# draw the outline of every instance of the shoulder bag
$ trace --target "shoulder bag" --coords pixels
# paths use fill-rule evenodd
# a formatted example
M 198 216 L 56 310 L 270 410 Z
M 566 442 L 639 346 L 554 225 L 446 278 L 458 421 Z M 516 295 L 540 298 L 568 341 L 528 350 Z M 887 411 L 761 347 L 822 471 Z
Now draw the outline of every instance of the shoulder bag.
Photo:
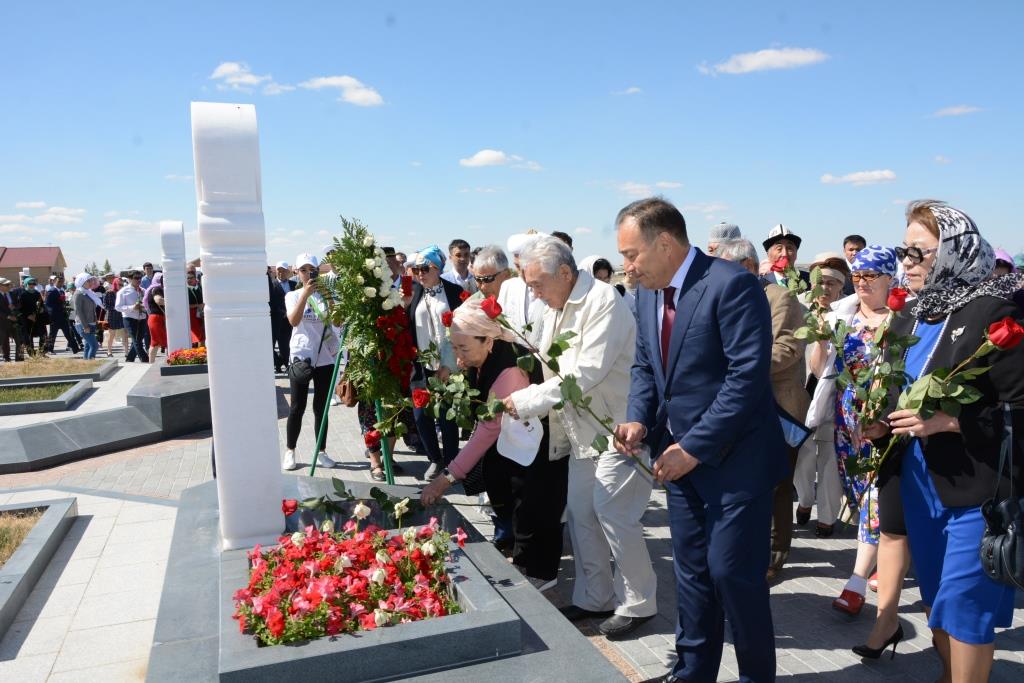
M 308 359 L 296 359 L 291 362 L 288 367 L 288 374 L 289 378 L 297 383 L 304 383 L 308 384 L 311 381 L 313 373 L 313 362 L 318 359 L 325 340 L 330 330 L 329 324 L 321 313 L 319 309 L 315 304 L 315 300 L 310 300 L 311 307 L 323 324 L 323 330 L 317 351 L 312 360 Z
M 1013 433 L 1012 414 L 1008 404 L 1004 404 L 1004 431 L 999 464 L 999 475 L 994 496 L 982 505 L 982 512 L 986 525 L 980 548 L 980 557 L 983 569 L 992 580 L 1024 591 L 1024 501 L 1015 493 L 1013 465 Z M 1000 501 L 998 491 L 1006 466 L 1010 483 L 1008 496 Z

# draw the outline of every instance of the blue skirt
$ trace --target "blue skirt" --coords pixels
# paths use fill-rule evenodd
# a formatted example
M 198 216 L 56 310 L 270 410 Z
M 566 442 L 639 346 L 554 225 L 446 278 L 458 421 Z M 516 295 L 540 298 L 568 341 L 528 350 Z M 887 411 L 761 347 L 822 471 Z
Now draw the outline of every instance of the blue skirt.
M 1014 605 L 1014 589 L 991 580 L 982 569 L 978 550 L 986 526 L 979 507 L 944 508 L 934 487 L 919 441 L 915 439 L 911 448 L 906 451 L 902 462 L 901 489 L 906 526 L 915 572 L 918 579 L 923 603 L 931 609 L 929 628 L 943 630 L 959 641 L 970 644 L 988 644 L 994 642 L 994 629 L 1011 627 Z

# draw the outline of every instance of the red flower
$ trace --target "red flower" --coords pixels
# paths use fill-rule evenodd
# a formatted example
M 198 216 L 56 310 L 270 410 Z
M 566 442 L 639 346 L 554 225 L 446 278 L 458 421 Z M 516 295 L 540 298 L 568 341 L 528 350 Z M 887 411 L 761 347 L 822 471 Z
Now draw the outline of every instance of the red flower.
M 887 307 L 892 311 L 897 312 L 902 310 L 905 306 L 906 300 L 909 294 L 908 290 L 899 287 L 895 287 L 890 292 L 887 301 Z
M 771 272 L 782 273 L 786 271 L 789 266 L 789 262 L 788 257 L 784 256 L 776 260 L 771 266 Z
M 1024 338 L 1024 328 L 1008 315 L 1001 320 L 991 324 L 988 329 L 986 335 L 989 341 L 1001 350 L 1006 350 L 1016 347 Z
M 369 450 L 374 451 L 378 449 L 382 439 L 382 435 L 380 431 L 373 428 L 364 435 L 364 443 Z
M 468 536 L 461 527 L 458 527 L 456 532 L 454 536 L 460 548 L 464 548 L 465 542 Z
M 449 310 L 442 313 L 441 318 L 441 323 L 446 327 L 451 327 L 453 319 L 453 312 Z
M 282 511 L 285 516 L 289 516 L 295 513 L 298 507 L 298 501 L 294 499 L 283 499 L 281 507 Z
M 492 320 L 498 317 L 502 312 L 502 308 L 494 296 L 490 296 L 481 303 L 481 310 Z
M 469 292 L 464 290 L 460 294 L 460 300 L 463 301 L 467 300 L 471 295 Z
M 421 409 L 426 407 L 429 403 L 432 396 L 428 390 L 420 388 L 413 389 L 412 398 L 414 406 Z
M 266 620 L 267 627 L 273 637 L 278 638 L 284 633 L 285 625 L 284 615 L 277 608 L 272 608 Z

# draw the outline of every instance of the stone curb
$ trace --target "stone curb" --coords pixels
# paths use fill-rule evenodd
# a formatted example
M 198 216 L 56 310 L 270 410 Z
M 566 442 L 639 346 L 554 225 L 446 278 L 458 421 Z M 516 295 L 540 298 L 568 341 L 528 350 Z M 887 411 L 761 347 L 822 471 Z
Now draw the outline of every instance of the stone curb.
M 66 379 L 41 381 L 34 378 L 28 378 L 16 383 L 7 383 L 4 387 L 34 386 L 39 385 L 72 383 L 72 386 L 56 398 L 50 400 L 28 401 L 13 403 L 0 403 L 0 416 L 66 411 L 87 392 L 92 389 L 92 379 Z
M 95 372 L 76 373 L 60 375 L 49 375 L 9 378 L 0 379 L 0 386 L 14 385 L 23 383 L 27 381 L 38 382 L 53 382 L 79 380 L 86 379 L 94 381 L 103 381 L 107 379 L 121 367 L 116 359 L 106 360 Z

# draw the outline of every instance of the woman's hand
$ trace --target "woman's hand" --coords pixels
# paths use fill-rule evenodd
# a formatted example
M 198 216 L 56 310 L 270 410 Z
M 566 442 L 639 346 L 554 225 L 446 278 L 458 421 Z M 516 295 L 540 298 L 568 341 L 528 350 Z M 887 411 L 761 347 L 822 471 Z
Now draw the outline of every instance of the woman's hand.
M 451 486 L 446 477 L 440 476 L 436 478 L 421 491 L 421 496 L 420 501 L 423 505 L 427 506 L 435 504 L 442 496 L 445 491 Z
M 888 416 L 891 429 L 894 436 L 908 435 L 912 438 L 923 438 L 937 433 L 948 432 L 960 433 L 960 428 L 958 419 L 940 411 L 935 413 L 932 417 L 925 420 L 918 414 L 911 410 L 904 409 L 893 412 Z
M 304 301 L 308 299 L 312 294 L 316 292 L 316 279 L 309 279 L 305 284 L 302 289 L 301 295 Z
M 872 441 L 883 437 L 890 431 L 890 426 L 883 421 L 878 421 L 861 428 L 861 433 L 864 438 Z

